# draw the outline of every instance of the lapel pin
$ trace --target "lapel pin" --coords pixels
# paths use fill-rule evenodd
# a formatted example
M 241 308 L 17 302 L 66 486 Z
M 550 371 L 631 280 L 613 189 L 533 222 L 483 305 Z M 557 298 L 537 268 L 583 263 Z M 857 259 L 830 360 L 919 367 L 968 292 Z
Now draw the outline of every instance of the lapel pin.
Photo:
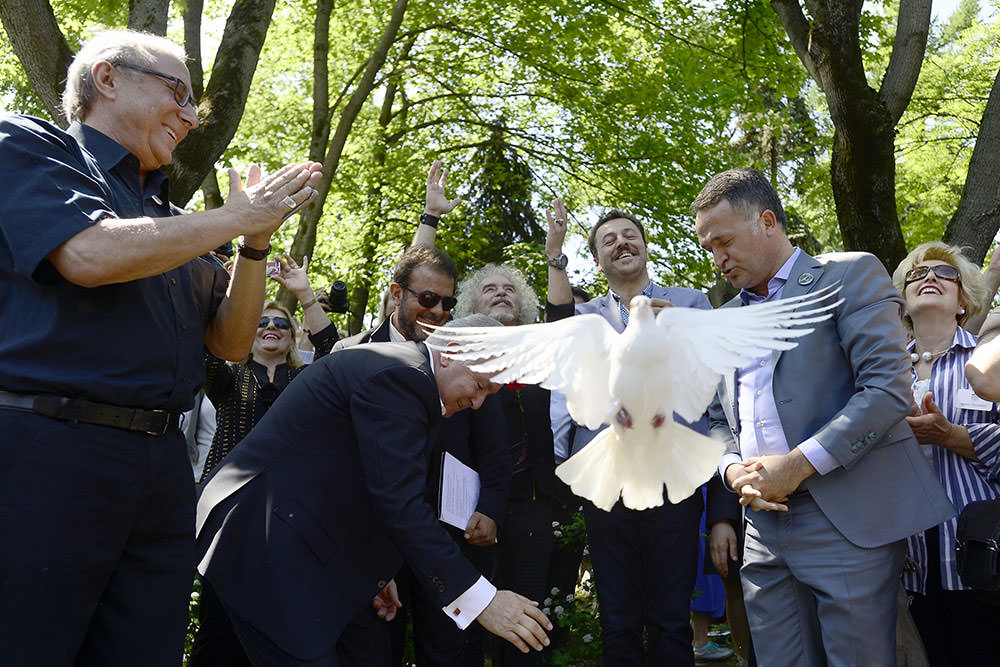
M 806 286 L 812 283 L 814 279 L 812 275 L 813 274 L 805 273 L 799 276 L 797 281 L 799 285 Z

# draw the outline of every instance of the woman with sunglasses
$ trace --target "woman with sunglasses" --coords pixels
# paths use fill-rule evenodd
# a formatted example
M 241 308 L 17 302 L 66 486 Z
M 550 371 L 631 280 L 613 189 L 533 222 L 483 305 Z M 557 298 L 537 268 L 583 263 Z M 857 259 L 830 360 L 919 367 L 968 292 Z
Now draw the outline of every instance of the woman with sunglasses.
M 1000 430 L 998 405 L 982 400 L 972 392 L 964 374 L 964 366 L 975 347 L 976 337 L 962 326 L 986 307 L 988 297 L 977 266 L 962 255 L 960 248 L 935 241 L 918 246 L 901 263 L 892 276 L 905 301 L 904 324 L 913 336 L 907 347 L 912 367 L 914 403 L 908 421 L 958 512 L 971 501 L 1000 498 Z M 1000 655 L 1000 610 L 978 600 L 972 590 L 966 590 L 957 572 L 955 551 L 956 517 L 938 526 L 908 539 L 903 582 L 912 599 L 910 610 L 926 649 L 931 665 L 979 665 L 983 655 Z
M 204 467 L 202 482 L 222 460 L 254 427 L 280 394 L 305 366 L 295 344 L 295 322 L 290 312 L 273 300 L 264 305 L 249 357 L 237 363 L 229 363 L 206 353 L 207 380 L 204 391 L 217 410 L 217 428 Z M 199 631 L 195 638 L 189 663 L 192 667 L 222 665 L 250 665 L 213 590 L 203 583 L 199 607 Z M 311 332 L 309 338 L 315 348 L 315 359 L 328 354 L 338 338 L 337 331 L 319 304 L 307 277 L 308 258 L 304 258 L 301 268 L 288 254 L 278 257 L 280 272 L 270 277 L 295 295 L 302 306 L 305 321 Z
M 249 357 L 237 363 L 229 363 L 206 353 L 206 394 L 217 410 L 217 428 L 204 468 L 203 481 L 230 450 L 249 433 L 281 392 L 305 366 L 295 344 L 295 321 L 290 313 L 276 302 L 269 301 L 264 306 Z M 315 359 L 327 355 L 338 338 L 337 331 L 319 304 L 307 276 L 308 257 L 300 268 L 290 256 L 278 257 L 280 272 L 270 277 L 295 295 L 301 304 L 306 324 L 311 332 L 309 338 L 315 349 Z

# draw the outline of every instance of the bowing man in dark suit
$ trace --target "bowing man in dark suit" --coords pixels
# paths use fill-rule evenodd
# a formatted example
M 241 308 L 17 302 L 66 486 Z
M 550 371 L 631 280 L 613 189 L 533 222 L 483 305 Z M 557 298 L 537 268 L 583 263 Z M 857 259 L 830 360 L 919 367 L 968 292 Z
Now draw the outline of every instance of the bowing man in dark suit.
M 264 665 L 338 665 L 338 640 L 355 617 L 368 611 L 374 595 L 388 617 L 396 612 L 391 579 L 405 561 L 443 610 L 460 628 L 474 621 L 526 651 L 543 648 L 550 623 L 533 602 L 510 591 L 498 591 L 476 571 L 438 522 L 424 498 L 428 454 L 442 414 L 447 417 L 467 407 L 478 408 L 486 396 L 499 388 L 481 375 L 416 343 L 358 346 L 332 354 L 309 367 L 207 481 L 198 505 L 199 570 L 220 598 L 252 663 Z M 455 325 L 483 326 L 485 317 L 455 321 Z
M 477 571 L 494 581 L 497 529 L 506 509 L 511 482 L 511 467 L 504 414 L 497 396 L 488 396 L 478 410 L 461 412 L 441 424 L 430 452 L 425 497 L 433 506 L 437 506 L 442 458 L 445 451 L 478 472 L 481 485 L 477 505 L 464 530 L 442 524 Z M 364 657 L 366 665 L 379 662 L 378 653 L 391 650 L 391 665 L 402 665 L 409 616 L 412 623 L 416 663 L 422 667 L 460 664 L 483 665 L 483 633 L 473 626 L 463 631 L 440 612 L 436 597 L 425 593 L 410 568 L 404 566 L 395 578 L 402 610 L 388 625 L 375 617 L 375 611 L 371 610 L 368 626 L 355 625 L 349 638 L 350 654 Z M 438 248 L 415 245 L 407 249 L 396 264 L 390 291 L 394 311 L 374 328 L 337 342 L 335 350 L 362 344 L 424 340 L 430 332 L 421 322 L 439 326 L 446 323 L 453 307 L 456 270 L 452 260 Z M 536 599 L 542 599 L 545 595 L 533 595 L 517 590 Z

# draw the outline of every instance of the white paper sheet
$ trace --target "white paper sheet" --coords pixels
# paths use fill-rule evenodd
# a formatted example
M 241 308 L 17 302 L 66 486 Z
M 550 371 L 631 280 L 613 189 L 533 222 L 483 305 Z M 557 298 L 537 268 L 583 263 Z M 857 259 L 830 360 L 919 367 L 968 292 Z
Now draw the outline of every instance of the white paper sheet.
M 470 518 L 477 506 L 480 489 L 480 482 L 478 473 L 449 453 L 445 452 L 442 461 L 440 496 L 439 519 L 444 522 L 463 530 L 467 527 Z

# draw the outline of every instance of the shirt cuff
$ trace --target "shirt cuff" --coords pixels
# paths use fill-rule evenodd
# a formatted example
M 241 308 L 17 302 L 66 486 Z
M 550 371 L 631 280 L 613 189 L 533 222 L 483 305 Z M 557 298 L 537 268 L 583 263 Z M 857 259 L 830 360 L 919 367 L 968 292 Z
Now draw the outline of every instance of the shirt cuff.
M 724 487 L 731 493 L 735 493 L 728 483 L 726 476 L 726 471 L 729 466 L 735 464 L 742 464 L 742 460 L 739 454 L 733 453 L 726 453 L 723 457 L 719 467 L 719 473 Z
M 819 474 L 824 475 L 834 470 L 840 466 L 839 462 L 814 438 L 811 438 L 798 445 L 798 448 Z
M 481 576 L 474 584 L 449 605 L 443 607 L 443 611 L 452 619 L 461 630 L 466 629 L 490 603 L 496 594 L 497 590 L 485 577 Z

